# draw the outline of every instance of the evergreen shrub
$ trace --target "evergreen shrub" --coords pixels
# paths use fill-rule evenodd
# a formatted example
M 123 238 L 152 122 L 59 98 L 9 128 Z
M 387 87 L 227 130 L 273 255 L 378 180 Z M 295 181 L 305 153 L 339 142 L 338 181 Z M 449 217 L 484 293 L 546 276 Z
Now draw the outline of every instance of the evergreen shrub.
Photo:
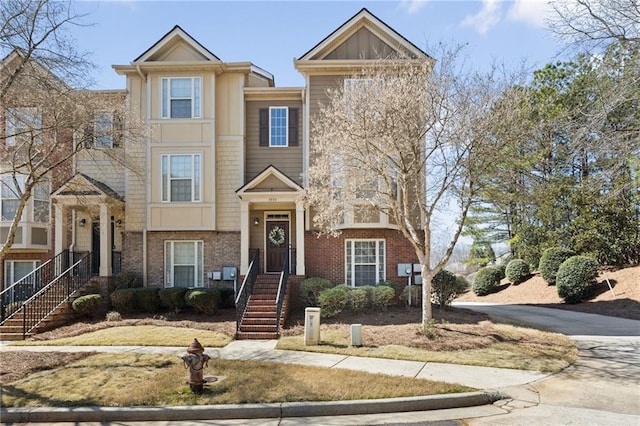
M 373 299 L 372 308 L 376 310 L 380 310 L 385 311 L 394 302 L 395 298 L 395 290 L 391 287 L 384 285 L 380 285 L 373 287 Z
M 300 285 L 300 297 L 304 305 L 304 306 L 311 307 L 319 306 L 319 296 L 322 291 L 332 288 L 332 284 L 329 280 L 317 277 L 312 277 L 304 280 Z
M 598 264 L 594 259 L 584 256 L 573 256 L 561 264 L 558 270 L 556 278 L 556 285 L 559 296 L 567 303 L 578 303 L 592 296 L 594 290 L 597 284 L 598 268 Z
M 549 285 L 555 285 L 556 279 L 556 275 L 561 264 L 569 258 L 575 255 L 574 252 L 568 249 L 560 247 L 551 247 L 544 251 L 541 257 L 539 265 L 539 270 L 542 277 Z
M 494 267 L 484 267 L 477 272 L 474 277 L 472 288 L 475 294 L 479 296 L 483 296 L 488 294 L 492 292 L 500 282 L 502 275 L 501 271 Z
M 120 289 L 116 289 L 110 296 L 111 301 L 113 308 L 117 311 L 121 313 L 134 313 L 138 310 L 137 303 L 136 290 L 133 288 L 124 288 Z
M 193 289 L 187 291 L 185 297 L 186 305 L 194 308 L 198 311 L 207 315 L 215 315 L 221 300 L 220 292 L 216 289 Z
M 160 289 L 151 287 L 146 287 L 142 288 L 135 288 L 136 302 L 137 307 L 141 312 L 152 313 L 156 313 L 160 309 L 161 303 L 158 293 Z
M 175 313 L 179 313 L 183 309 L 185 305 L 185 296 L 187 289 L 179 287 L 172 287 L 170 288 L 164 288 L 159 290 L 158 294 L 161 304 L 161 306 Z
M 350 290 L 346 285 L 341 285 L 325 290 L 318 295 L 318 300 L 321 310 L 321 316 L 327 318 L 336 316 L 344 309 L 347 303 L 347 296 Z
M 513 259 L 507 264 L 505 272 L 506 273 L 506 277 L 511 283 L 516 284 L 522 283 L 528 279 L 530 275 L 530 271 L 529 266 L 524 260 L 520 259 Z
M 469 285 L 466 280 L 459 280 L 456 275 L 446 270 L 440 270 L 432 279 L 432 301 L 441 308 L 450 305 L 455 298 L 467 291 Z
M 103 299 L 100 294 L 89 294 L 80 297 L 76 299 L 72 302 L 72 307 L 73 311 L 82 317 L 98 318 L 102 316 L 104 311 Z

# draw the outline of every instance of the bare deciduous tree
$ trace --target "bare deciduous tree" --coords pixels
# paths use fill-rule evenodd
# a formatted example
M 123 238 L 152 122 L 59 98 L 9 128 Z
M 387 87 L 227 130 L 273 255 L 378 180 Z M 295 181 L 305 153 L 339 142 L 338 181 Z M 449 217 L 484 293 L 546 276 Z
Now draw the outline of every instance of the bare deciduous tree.
M 556 0 L 551 3 L 555 15 L 550 19 L 551 29 L 562 39 L 580 45 L 600 47 L 606 46 L 613 41 L 639 43 L 640 39 L 640 3 L 636 0 Z
M 471 204 L 478 191 L 479 177 L 490 164 L 497 149 L 496 140 L 490 136 L 493 123 L 512 110 L 502 95 L 514 82 L 501 77 L 497 69 L 487 74 L 468 71 L 460 62 L 460 49 L 451 50 L 442 45 L 438 61 L 424 60 L 381 60 L 348 79 L 344 86 L 328 91 L 329 102 L 322 106 L 314 122 L 311 135 L 311 163 L 308 175 L 308 200 L 313 209 L 314 226 L 322 233 L 339 233 L 355 215 L 385 214 L 411 244 L 420 263 L 423 280 L 423 326 L 432 318 L 430 299 L 432 277 L 445 266 L 453 251 Z M 432 261 L 433 236 L 439 211 L 447 211 L 450 240 L 441 257 Z
M 0 136 L 0 185 L 3 202 L 2 221 L 10 224 L 6 240 L 0 243 L 0 259 L 11 248 L 25 208 L 33 198 L 47 199 L 51 190 L 71 176 L 74 158 L 83 153 L 85 161 L 98 157 L 120 167 L 128 166 L 123 149 L 98 149 L 102 140 L 116 143 L 125 138 L 135 140 L 136 129 L 143 127 L 124 115 L 124 92 L 98 92 L 84 89 L 91 85 L 90 72 L 94 67 L 86 54 L 77 52 L 74 41 L 66 30 L 71 26 L 82 25 L 83 15 L 74 13 L 71 2 L 40 0 L 11 0 L 0 3 L 0 52 L 4 57 L 0 63 L 0 118 L 4 124 L 4 130 Z M 50 211 L 35 212 L 35 206 L 33 215 L 48 223 Z

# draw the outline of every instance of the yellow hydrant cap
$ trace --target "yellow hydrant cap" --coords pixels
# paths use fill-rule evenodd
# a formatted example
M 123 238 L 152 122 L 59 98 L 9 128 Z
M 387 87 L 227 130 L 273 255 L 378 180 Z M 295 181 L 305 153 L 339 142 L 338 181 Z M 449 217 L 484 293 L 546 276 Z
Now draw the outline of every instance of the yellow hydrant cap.
M 196 338 L 195 337 L 193 341 L 187 350 L 187 352 L 191 354 L 196 353 L 203 353 L 204 351 L 204 347 L 200 344 Z

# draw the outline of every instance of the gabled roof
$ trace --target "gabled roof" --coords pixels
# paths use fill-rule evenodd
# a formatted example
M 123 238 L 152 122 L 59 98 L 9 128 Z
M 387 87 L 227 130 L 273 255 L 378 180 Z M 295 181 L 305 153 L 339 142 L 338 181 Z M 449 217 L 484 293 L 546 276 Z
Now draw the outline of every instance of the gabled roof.
M 204 61 L 222 62 L 216 55 L 211 52 L 185 31 L 178 25 L 176 25 L 148 49 L 134 60 L 133 62 L 143 62 L 151 60 L 159 56 L 178 42 L 182 41 L 191 47 Z
M 247 183 L 236 191 L 236 192 L 241 199 L 245 195 L 259 193 L 301 193 L 303 188 L 274 166 L 270 165 Z M 271 187 L 261 187 L 261 184 L 269 181 L 270 179 L 274 179 L 281 185 L 277 188 Z
M 31 57 L 26 62 L 38 72 L 48 76 L 63 88 L 68 89 L 70 88 L 67 83 L 49 69 L 40 63 L 37 58 Z M 26 53 L 21 49 L 15 48 L 3 58 L 0 61 L 0 69 L 10 67 L 14 61 L 24 61 L 26 57 Z
M 69 196 L 74 196 L 78 197 L 83 196 L 106 196 L 123 202 L 123 197 L 107 185 L 93 178 L 82 173 L 76 173 L 76 174 L 63 183 L 57 190 L 53 192 L 52 197 Z
M 357 13 L 316 45 L 300 57 L 297 61 L 317 60 L 322 59 L 348 38 L 361 28 L 365 27 L 396 50 L 402 49 L 409 53 L 417 58 L 430 58 L 430 56 L 384 22 L 371 13 L 368 9 L 364 8 Z

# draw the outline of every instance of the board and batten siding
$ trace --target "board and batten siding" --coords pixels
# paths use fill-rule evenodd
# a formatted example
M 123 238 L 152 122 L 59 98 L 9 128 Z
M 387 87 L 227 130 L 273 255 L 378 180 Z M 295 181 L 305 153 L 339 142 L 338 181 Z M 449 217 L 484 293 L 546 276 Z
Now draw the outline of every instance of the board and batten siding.
M 302 178 L 303 159 L 302 139 L 303 115 L 302 103 L 298 101 L 264 101 L 247 101 L 246 106 L 246 158 L 245 183 L 248 182 L 270 165 L 275 167 L 297 183 L 301 184 Z M 298 109 L 298 146 L 276 147 L 260 146 L 259 135 L 260 124 L 259 115 L 259 110 L 271 107 L 285 107 Z
M 397 54 L 396 50 L 383 41 L 369 30 L 365 27 L 361 28 L 347 40 L 327 55 L 324 59 L 337 60 L 349 60 L 372 59 L 386 58 Z

